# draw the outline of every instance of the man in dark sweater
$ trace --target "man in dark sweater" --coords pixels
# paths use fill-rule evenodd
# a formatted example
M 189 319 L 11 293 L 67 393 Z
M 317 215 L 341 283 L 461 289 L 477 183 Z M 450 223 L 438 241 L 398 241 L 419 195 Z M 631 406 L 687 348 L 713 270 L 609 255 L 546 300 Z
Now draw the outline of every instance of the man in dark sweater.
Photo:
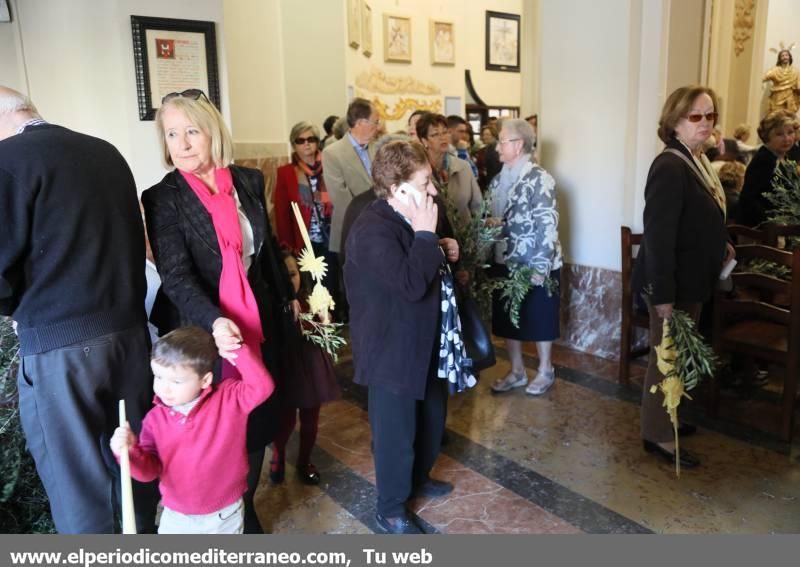
M 148 334 L 144 309 L 145 291 L 145 242 L 134 179 L 123 157 L 110 143 L 42 121 L 30 101 L 18 92 L 0 86 L 0 314 L 13 317 L 21 345 L 18 381 L 20 415 L 28 446 L 48 495 L 56 528 L 60 533 L 111 533 L 115 529 L 117 513 L 118 471 L 107 444 L 117 422 L 117 401 L 125 398 L 130 426 L 137 431 L 152 397 Z M 155 496 L 150 486 L 134 485 L 140 531 L 154 528 Z

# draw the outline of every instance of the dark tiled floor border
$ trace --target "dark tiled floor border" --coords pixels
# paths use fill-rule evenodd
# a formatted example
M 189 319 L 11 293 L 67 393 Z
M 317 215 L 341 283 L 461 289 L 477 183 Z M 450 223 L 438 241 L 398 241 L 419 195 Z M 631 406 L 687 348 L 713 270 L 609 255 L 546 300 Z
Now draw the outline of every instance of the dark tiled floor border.
M 480 474 L 587 533 L 653 533 L 649 529 L 519 464 L 455 432 L 448 430 L 449 442 L 442 448 L 442 452 Z M 352 366 L 348 361 L 337 366 L 343 398 L 366 410 L 367 406 L 366 389 L 351 382 Z
M 375 504 L 377 497 L 376 486 L 354 472 L 344 464 L 318 446 L 313 449 L 313 461 L 320 473 L 323 482 L 318 486 L 322 491 L 359 521 L 375 533 L 382 533 L 375 520 Z M 439 533 L 436 528 L 414 514 L 410 514 L 427 535 Z M 290 452 L 296 452 L 296 434 L 289 448 Z M 291 454 L 290 460 L 295 456 Z

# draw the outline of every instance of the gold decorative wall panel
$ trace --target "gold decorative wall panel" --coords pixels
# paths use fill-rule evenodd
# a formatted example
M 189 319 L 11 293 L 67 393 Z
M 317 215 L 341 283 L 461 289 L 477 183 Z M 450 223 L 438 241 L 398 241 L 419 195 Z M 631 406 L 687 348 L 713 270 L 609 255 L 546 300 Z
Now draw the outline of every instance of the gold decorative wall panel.
M 744 44 L 752 38 L 753 34 L 755 18 L 755 0 L 736 0 L 733 31 L 734 50 L 737 57 L 744 51 Z

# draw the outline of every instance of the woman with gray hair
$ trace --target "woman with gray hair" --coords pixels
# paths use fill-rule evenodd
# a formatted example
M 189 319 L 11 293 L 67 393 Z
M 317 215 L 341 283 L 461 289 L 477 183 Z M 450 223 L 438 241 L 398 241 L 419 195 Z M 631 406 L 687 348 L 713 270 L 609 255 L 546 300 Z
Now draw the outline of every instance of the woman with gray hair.
M 499 292 L 494 294 L 492 324 L 494 334 L 505 339 L 512 367 L 509 374 L 492 385 L 493 392 L 504 392 L 527 385 L 526 392 L 531 395 L 542 395 L 554 384 L 555 375 L 551 360 L 552 341 L 559 337 L 559 292 L 545 285 L 548 281 L 558 283 L 562 264 L 561 247 L 558 238 L 558 213 L 556 207 L 554 179 L 531 159 L 534 148 L 535 133 L 529 123 L 521 119 L 505 119 L 502 124 L 496 147 L 504 167 L 490 184 L 489 189 L 492 199 L 492 217 L 486 222 L 503 227 L 502 240 L 495 245 L 494 263 L 490 268 L 491 276 L 507 278 L 513 269 L 532 268 L 536 271 L 531 279 L 532 286 L 522 302 L 519 312 L 519 326 L 513 324 Z M 537 377 L 529 383 L 522 356 L 522 341 L 535 341 L 539 360 Z

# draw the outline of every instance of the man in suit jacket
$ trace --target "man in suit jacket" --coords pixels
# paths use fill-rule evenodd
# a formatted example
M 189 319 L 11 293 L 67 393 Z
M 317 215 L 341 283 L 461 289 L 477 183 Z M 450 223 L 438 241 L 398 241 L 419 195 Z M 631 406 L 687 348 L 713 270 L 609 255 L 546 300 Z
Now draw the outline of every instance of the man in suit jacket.
M 121 154 L 110 143 L 42 121 L 27 96 L 0 86 L 0 314 L 12 316 L 17 323 L 21 360 L 18 379 L 20 417 L 27 444 L 47 493 L 56 529 L 61 533 L 112 533 L 116 523 L 112 495 L 119 488 L 118 470 L 107 444 L 117 422 L 117 401 L 125 398 L 129 423 L 137 432 L 152 397 L 152 376 L 149 366 L 149 341 L 145 311 L 145 241 L 134 178 Z M 139 531 L 153 531 L 157 498 L 154 486 L 134 484 Z
M 329 245 L 329 250 L 339 253 L 342 247 L 341 238 L 342 228 L 345 212 L 351 200 L 356 196 L 370 189 L 372 185 L 371 172 L 371 165 L 375 152 L 372 142 L 378 130 L 380 123 L 378 112 L 368 100 L 357 98 L 350 103 L 347 112 L 348 133 L 341 139 L 325 147 L 323 154 L 323 174 L 326 186 L 333 205 L 333 212 Z

